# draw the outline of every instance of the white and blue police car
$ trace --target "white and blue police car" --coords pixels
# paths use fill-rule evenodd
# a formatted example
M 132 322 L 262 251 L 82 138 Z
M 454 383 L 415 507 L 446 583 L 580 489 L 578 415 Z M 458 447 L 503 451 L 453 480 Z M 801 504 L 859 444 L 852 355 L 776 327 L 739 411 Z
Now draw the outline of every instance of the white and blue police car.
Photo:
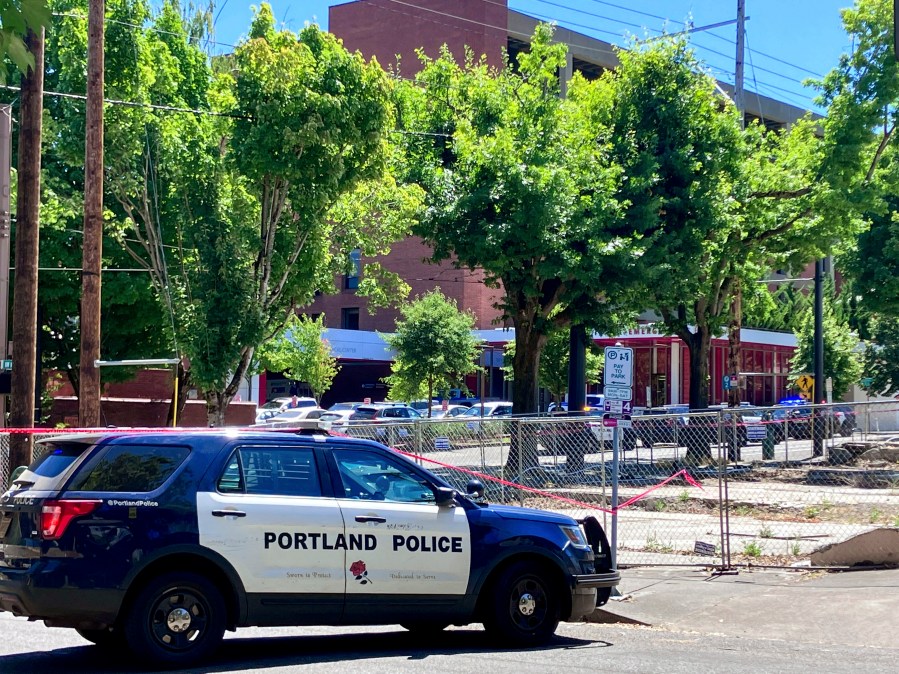
M 163 432 L 60 436 L 40 443 L 40 455 L 0 498 L 0 609 L 57 627 L 75 628 L 87 640 L 110 650 L 125 646 L 145 661 L 174 667 L 198 662 L 218 646 L 226 630 L 249 626 L 353 625 L 400 624 L 410 630 L 433 631 L 479 621 L 501 642 L 522 646 L 542 643 L 552 637 L 560 620 L 577 620 L 606 602 L 620 575 L 611 568 L 607 537 L 594 517 L 581 522 L 552 512 L 483 503 L 483 485 L 473 481 L 463 496 L 444 480 L 377 442 L 306 431 L 298 432 L 256 431 Z

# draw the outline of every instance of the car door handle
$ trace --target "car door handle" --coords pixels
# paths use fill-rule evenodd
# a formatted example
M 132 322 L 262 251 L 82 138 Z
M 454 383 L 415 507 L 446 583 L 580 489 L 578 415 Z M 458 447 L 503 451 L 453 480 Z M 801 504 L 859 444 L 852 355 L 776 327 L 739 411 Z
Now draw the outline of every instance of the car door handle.
M 235 510 L 213 510 L 211 515 L 218 517 L 227 517 L 231 516 L 236 517 L 245 517 L 247 512 Z
M 378 516 L 362 515 L 355 516 L 355 521 L 362 523 L 374 522 L 375 523 L 384 523 L 387 521 L 385 517 Z

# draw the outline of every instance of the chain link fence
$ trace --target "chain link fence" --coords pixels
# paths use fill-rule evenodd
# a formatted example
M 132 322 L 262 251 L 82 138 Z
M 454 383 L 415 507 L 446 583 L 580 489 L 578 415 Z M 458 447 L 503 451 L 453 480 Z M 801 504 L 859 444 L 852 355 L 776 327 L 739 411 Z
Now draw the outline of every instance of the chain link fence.
M 630 427 L 618 428 L 617 519 L 617 559 L 620 566 L 657 565 L 694 565 L 728 567 L 742 564 L 788 566 L 812 564 L 819 550 L 870 530 L 899 527 L 899 402 L 719 409 L 691 412 L 648 410 L 632 418 Z M 578 517 L 596 514 L 611 531 L 615 430 L 605 426 L 601 415 L 580 417 L 513 417 L 422 420 L 411 423 L 344 423 L 334 429 L 350 436 L 368 438 L 391 446 L 443 477 L 463 493 L 473 478 L 485 483 L 487 500 L 559 511 Z M 8 474 L 8 434 L 0 435 L 0 476 Z

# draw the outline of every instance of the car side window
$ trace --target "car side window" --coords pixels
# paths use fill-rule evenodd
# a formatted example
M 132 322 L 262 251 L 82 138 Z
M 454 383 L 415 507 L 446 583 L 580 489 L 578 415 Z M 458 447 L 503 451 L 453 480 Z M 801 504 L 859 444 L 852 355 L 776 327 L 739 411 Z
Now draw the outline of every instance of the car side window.
M 298 447 L 241 447 L 231 455 L 217 484 L 218 490 L 223 493 L 238 493 L 264 495 L 303 496 L 315 497 L 323 495 L 312 448 Z
M 332 453 L 336 462 L 342 483 L 345 498 L 364 500 L 379 500 L 410 503 L 435 503 L 435 496 L 433 490 L 427 483 L 401 463 L 375 452 L 351 449 L 335 449 Z

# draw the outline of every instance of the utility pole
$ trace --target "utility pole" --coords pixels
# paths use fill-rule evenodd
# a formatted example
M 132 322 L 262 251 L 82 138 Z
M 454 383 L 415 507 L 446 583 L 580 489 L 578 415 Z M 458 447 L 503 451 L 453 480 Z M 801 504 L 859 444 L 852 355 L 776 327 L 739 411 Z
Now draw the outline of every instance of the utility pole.
M 99 427 L 100 415 L 100 373 L 95 363 L 100 357 L 100 328 L 103 215 L 103 155 L 104 149 L 103 126 L 104 76 L 104 28 L 105 0 L 89 0 L 88 15 L 88 43 L 86 107 L 85 164 L 84 184 L 85 188 L 83 237 L 82 290 L 80 325 L 81 336 L 80 349 L 79 423 L 83 427 Z
M 12 123 L 12 106 L 4 103 L 0 108 L 0 358 L 8 358 L 9 310 L 9 289 L 11 218 L 11 145 Z M 0 427 L 6 426 L 6 407 L 8 390 L 0 394 Z
M 25 41 L 26 47 L 34 59 L 34 66 L 21 77 L 19 117 L 16 243 L 16 266 L 13 313 L 13 366 L 11 382 L 10 426 L 29 429 L 34 426 L 37 356 L 36 357 L 39 239 L 41 151 L 44 69 L 44 31 L 42 27 L 38 32 L 28 31 Z M 19 466 L 31 464 L 33 439 L 30 433 L 11 434 L 10 443 L 10 472 Z
M 824 361 L 823 326 L 823 289 L 824 259 L 818 259 L 815 263 L 814 288 L 814 396 L 812 403 L 817 404 L 823 403 L 825 392 Z M 815 409 L 812 420 L 813 456 L 823 456 L 823 423 L 816 423 L 815 417 L 821 413 Z
M 728 364 L 729 374 L 739 376 L 742 362 L 740 333 L 742 326 L 742 289 L 739 277 L 735 273 L 728 336 Z M 734 95 L 734 102 L 739 114 L 741 128 L 744 127 L 745 112 L 744 97 L 744 48 L 745 16 L 745 0 L 737 0 L 736 59 Z M 730 388 L 728 395 L 728 404 L 733 407 L 739 406 L 741 399 L 740 386 Z

